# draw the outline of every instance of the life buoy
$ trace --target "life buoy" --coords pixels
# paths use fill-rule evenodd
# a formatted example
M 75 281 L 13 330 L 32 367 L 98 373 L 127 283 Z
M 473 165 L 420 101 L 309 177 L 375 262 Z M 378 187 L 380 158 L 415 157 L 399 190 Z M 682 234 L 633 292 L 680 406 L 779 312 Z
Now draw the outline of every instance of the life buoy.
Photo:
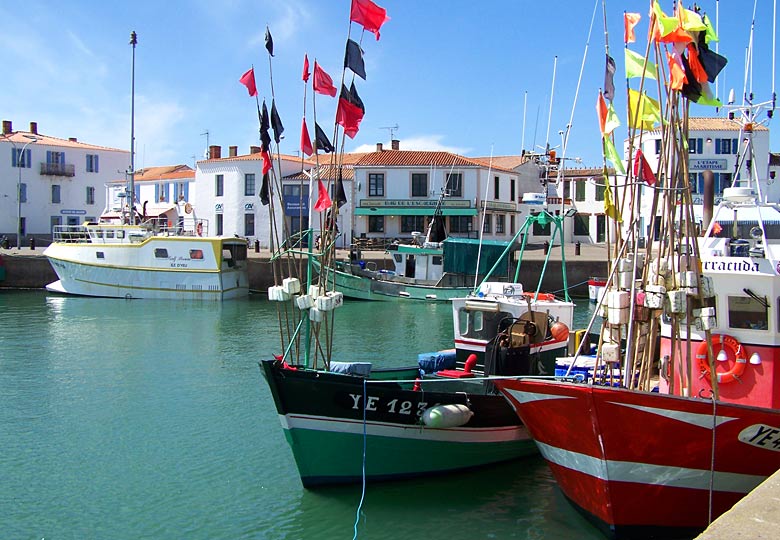
M 536 298 L 537 300 L 544 301 L 553 301 L 555 298 L 554 294 L 548 293 L 524 292 L 523 295 L 528 298 L 532 299 Z
M 717 372 L 717 383 L 723 384 L 739 380 L 745 369 L 747 364 L 747 353 L 745 349 L 737 339 L 725 334 L 717 334 L 712 336 L 712 342 L 713 352 L 719 345 L 730 351 L 734 359 L 734 363 L 730 370 L 722 373 Z M 699 345 L 696 352 L 696 359 L 703 375 L 709 379 L 711 376 L 707 350 L 707 341 L 702 341 Z
M 196 227 L 196 231 L 198 236 L 202 236 L 202 234 L 203 228 L 202 223 L 198 223 Z

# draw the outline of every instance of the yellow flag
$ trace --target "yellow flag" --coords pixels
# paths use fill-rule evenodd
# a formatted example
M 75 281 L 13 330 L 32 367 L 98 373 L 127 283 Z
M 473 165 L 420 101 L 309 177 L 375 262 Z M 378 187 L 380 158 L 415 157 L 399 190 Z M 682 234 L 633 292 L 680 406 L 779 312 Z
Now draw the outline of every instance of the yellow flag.
M 649 130 L 653 129 L 654 123 L 661 123 L 661 115 L 659 102 L 649 97 L 644 93 L 640 93 L 634 89 L 629 89 L 629 116 L 628 125 L 635 128 L 640 127 L 645 130 Z
M 622 160 L 619 155 L 610 137 L 603 137 L 603 143 L 604 155 L 610 162 L 614 167 L 620 174 L 625 175 L 626 173 L 625 167 Z
M 604 169 L 602 178 L 605 186 L 604 193 L 604 213 L 617 223 L 622 223 L 622 218 L 617 208 L 613 202 L 609 179 L 606 168 Z

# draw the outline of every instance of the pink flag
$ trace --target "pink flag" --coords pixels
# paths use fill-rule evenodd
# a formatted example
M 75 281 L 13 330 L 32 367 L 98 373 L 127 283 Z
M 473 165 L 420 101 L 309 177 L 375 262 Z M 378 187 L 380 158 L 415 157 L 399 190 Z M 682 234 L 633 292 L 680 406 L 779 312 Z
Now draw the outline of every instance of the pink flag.
M 251 69 L 243 74 L 239 80 L 241 84 L 245 85 L 249 93 L 249 96 L 256 96 L 257 94 L 254 72 L 253 68 L 249 68 Z
M 302 78 L 303 82 L 308 82 L 310 75 L 309 67 L 309 63 L 307 54 L 305 54 L 304 59 Z
M 380 37 L 379 28 L 390 19 L 387 15 L 385 9 L 375 4 L 370 0 L 352 0 L 350 14 L 350 21 L 353 21 L 363 26 L 365 30 L 375 34 L 377 41 Z
M 332 206 L 332 202 L 328 193 L 328 191 L 325 185 L 320 178 L 318 180 L 318 199 L 314 206 L 314 210 L 320 212 L 324 211 Z
M 310 156 L 313 154 L 313 149 L 309 134 L 306 122 L 304 117 L 302 124 L 301 139 L 300 144 L 301 150 L 305 155 Z
M 315 92 L 335 97 L 337 90 L 333 83 L 332 79 L 319 65 L 315 59 L 314 66 L 314 77 L 313 88 Z

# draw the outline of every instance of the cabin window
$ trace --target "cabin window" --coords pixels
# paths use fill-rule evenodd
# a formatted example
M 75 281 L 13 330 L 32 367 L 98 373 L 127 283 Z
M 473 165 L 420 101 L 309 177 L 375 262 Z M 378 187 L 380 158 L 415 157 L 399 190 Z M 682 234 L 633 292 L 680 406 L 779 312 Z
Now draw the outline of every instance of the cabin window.
M 484 312 L 480 311 L 467 311 L 464 309 L 459 310 L 459 322 L 460 334 L 463 336 L 477 337 L 484 327 Z
M 384 184 L 384 173 L 369 173 L 368 176 L 369 186 L 368 197 L 384 197 L 385 193 Z
M 116 237 L 117 239 L 121 239 L 125 238 L 125 231 L 123 230 L 117 230 L 116 233 Z M 108 238 L 113 236 L 113 231 L 108 231 L 106 235 L 107 239 Z
M 156 258 L 168 258 L 168 252 L 166 248 L 155 248 L 154 253 Z
M 394 255 L 393 253 L 393 258 L 396 263 L 401 263 L 402 261 L 402 255 L 395 253 Z
M 508 312 L 489 312 L 478 310 L 468 310 L 461 308 L 458 312 L 458 316 L 459 332 L 461 336 L 465 336 L 476 339 L 489 340 L 499 332 L 499 326 L 506 327 L 507 321 L 511 322 L 513 318 Z
M 192 249 L 189 251 L 190 259 L 197 260 L 201 260 L 204 258 L 203 251 L 200 249 Z
M 439 255 L 433 255 L 431 259 L 431 264 L 434 266 L 442 266 L 443 264 L 443 257 Z
M 411 177 L 412 182 L 411 197 L 428 197 L 428 177 L 427 173 L 413 173 Z
M 768 329 L 768 313 L 766 301 L 761 297 L 754 298 L 750 296 L 728 296 L 728 304 L 729 328 L 744 329 L 764 330 Z
M 99 259 L 105 259 L 104 252 L 100 251 L 99 251 L 97 252 L 96 253 L 96 257 Z
M 102 230 L 97 230 L 96 233 L 96 237 L 100 239 L 103 239 L 104 237 L 104 231 Z

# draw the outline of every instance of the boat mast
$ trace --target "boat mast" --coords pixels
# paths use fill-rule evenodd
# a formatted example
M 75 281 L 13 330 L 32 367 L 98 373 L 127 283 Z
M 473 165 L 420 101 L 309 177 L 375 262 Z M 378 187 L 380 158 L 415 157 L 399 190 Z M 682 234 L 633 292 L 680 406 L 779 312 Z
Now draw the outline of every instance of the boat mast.
M 130 164 L 128 172 L 129 182 L 129 220 L 134 221 L 135 202 L 134 161 L 134 84 L 135 62 L 135 51 L 137 43 L 137 35 L 135 31 L 131 31 L 129 44 L 132 46 L 131 83 L 131 123 L 130 146 Z

